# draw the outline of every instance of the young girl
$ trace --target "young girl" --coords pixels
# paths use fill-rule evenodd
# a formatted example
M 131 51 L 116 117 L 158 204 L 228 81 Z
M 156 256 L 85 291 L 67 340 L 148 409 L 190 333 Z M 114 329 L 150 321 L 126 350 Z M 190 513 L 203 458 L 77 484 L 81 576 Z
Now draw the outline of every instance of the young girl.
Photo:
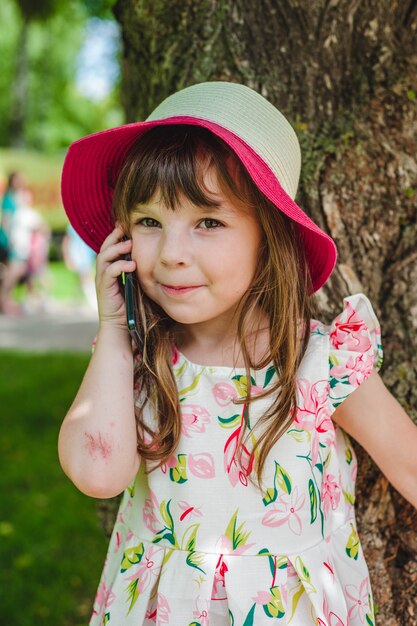
M 287 119 L 260 95 L 244 86 L 219 81 L 191 86 L 166 99 L 147 120 L 89 136 L 71 146 L 63 169 L 63 202 L 74 228 L 97 252 L 97 289 L 100 323 L 95 350 L 80 389 L 62 425 L 58 446 L 62 468 L 81 491 L 93 497 L 108 498 L 124 492 L 94 606 L 91 625 L 268 626 L 275 624 L 342 626 L 374 625 L 374 611 L 368 571 L 356 530 L 354 511 L 356 460 L 346 432 L 359 440 L 394 485 L 412 504 L 417 505 L 416 428 L 375 373 L 382 363 L 379 326 L 368 299 L 360 294 L 345 299 L 343 312 L 328 327 L 312 319 L 312 294 L 324 284 L 335 266 L 335 245 L 294 203 L 300 167 L 299 143 Z M 141 349 L 133 345 L 127 330 L 125 304 L 118 282 L 123 272 L 135 272 L 138 329 Z

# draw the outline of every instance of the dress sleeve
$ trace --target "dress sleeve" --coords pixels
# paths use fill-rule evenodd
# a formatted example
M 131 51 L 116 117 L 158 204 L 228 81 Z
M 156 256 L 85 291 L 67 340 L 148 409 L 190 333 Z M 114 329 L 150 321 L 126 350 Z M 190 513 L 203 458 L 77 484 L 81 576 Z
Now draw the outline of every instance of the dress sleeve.
M 362 294 L 357 294 L 344 299 L 344 310 L 334 319 L 329 328 L 329 360 L 330 364 L 329 375 L 329 381 L 330 387 L 329 398 L 334 409 L 355 389 L 368 378 L 373 368 L 379 370 L 382 364 L 382 348 L 379 322 L 367 297 Z

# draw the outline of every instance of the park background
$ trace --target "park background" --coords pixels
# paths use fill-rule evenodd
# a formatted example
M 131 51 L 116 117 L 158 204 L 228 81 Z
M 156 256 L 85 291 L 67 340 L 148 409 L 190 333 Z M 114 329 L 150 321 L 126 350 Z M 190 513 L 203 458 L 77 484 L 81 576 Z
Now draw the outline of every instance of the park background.
M 361 290 L 369 296 L 383 322 L 384 381 L 413 418 L 417 420 L 417 2 L 413 0 L 195 0 L 44 1 L 4 0 L 0 7 L 0 48 L 4 68 L 0 77 L 0 174 L 15 166 L 25 171 L 34 189 L 36 207 L 43 212 L 58 242 L 66 224 L 59 198 L 59 174 L 67 145 L 84 134 L 144 118 L 160 100 L 179 88 L 204 80 L 232 80 L 250 85 L 268 97 L 293 123 L 303 150 L 303 167 L 298 199 L 307 212 L 336 240 L 340 265 L 318 298 L 324 320 L 339 312 L 343 296 Z M 1 477 L 0 559 L 0 600 L 2 620 L 9 624 L 86 624 L 107 544 L 100 525 L 111 527 L 115 507 L 112 502 L 102 504 L 100 517 L 94 501 L 77 493 L 58 467 L 55 447 L 59 425 L 82 376 L 89 354 L 43 353 L 0 351 L 1 453 L 4 468 Z M 377 623 L 386 626 L 417 625 L 417 548 L 416 513 L 387 482 L 369 458 L 356 446 L 360 464 L 357 511 L 361 538 L 368 561 L 378 612 Z M 73 278 L 60 267 L 58 244 L 51 249 L 51 272 L 62 272 L 54 298 L 75 303 Z

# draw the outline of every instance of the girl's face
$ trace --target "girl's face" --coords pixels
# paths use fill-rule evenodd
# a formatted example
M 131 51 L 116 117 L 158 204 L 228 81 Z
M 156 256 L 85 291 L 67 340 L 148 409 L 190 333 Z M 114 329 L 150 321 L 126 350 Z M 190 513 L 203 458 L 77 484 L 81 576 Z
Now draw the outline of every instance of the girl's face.
M 158 193 L 145 205 L 138 205 L 131 215 L 132 258 L 136 261 L 138 278 L 146 295 L 160 305 L 167 314 L 180 325 L 188 326 L 193 325 L 195 331 L 231 332 L 232 317 L 240 300 L 250 286 L 258 265 L 262 232 L 254 211 L 225 196 L 219 187 L 215 170 L 208 167 L 203 179 L 204 185 L 220 206 L 207 208 L 194 205 L 184 197 L 175 210 L 168 209 L 158 198 Z

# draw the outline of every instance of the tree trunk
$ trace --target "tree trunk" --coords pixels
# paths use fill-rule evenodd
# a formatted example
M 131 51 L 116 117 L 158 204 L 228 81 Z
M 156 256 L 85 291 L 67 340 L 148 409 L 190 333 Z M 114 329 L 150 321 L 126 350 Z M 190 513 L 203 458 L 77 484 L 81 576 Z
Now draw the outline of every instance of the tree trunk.
M 230 80 L 244 83 L 260 91 L 291 120 L 299 136 L 303 154 L 303 168 L 298 201 L 321 227 L 335 239 L 339 252 L 339 267 L 318 296 L 324 320 L 340 311 L 342 296 L 362 290 L 370 297 L 381 319 L 386 357 L 382 375 L 389 388 L 413 418 L 417 419 L 417 96 L 417 1 L 412 0 L 215 0 L 118 0 L 114 10 L 124 32 L 123 97 L 127 121 L 143 119 L 163 98 L 182 87 L 205 80 Z M 358 520 L 379 612 L 377 624 L 387 626 L 417 625 L 417 512 L 390 486 L 366 454 L 358 449 L 360 468 L 358 483 Z

